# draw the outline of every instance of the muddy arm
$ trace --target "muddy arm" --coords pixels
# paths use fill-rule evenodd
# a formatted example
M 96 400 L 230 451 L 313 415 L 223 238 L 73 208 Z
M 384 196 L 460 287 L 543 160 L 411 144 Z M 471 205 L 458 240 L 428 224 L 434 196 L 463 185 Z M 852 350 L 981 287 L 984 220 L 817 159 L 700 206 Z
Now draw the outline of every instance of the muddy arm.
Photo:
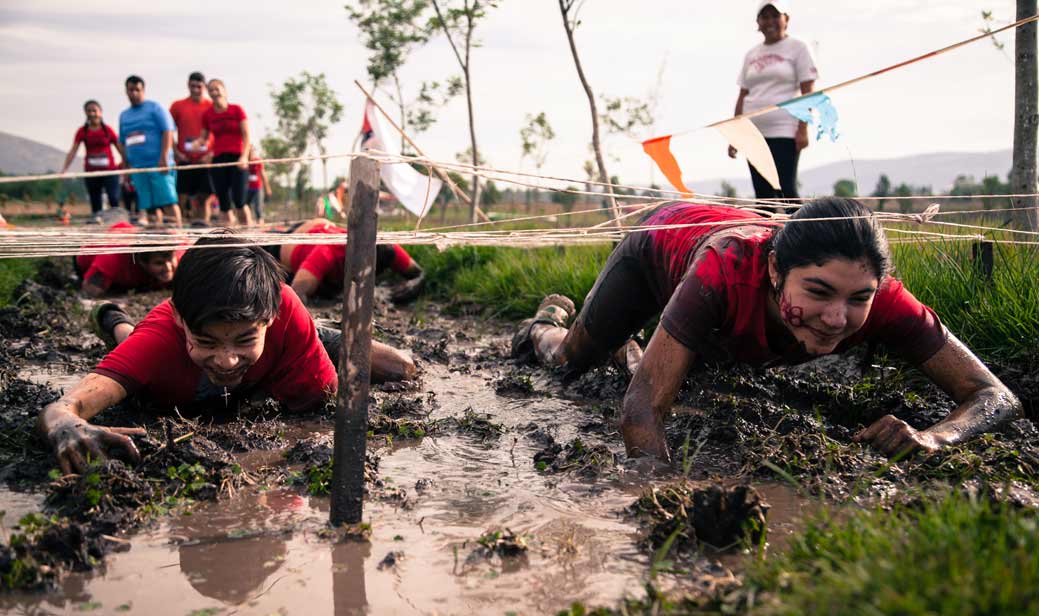
M 308 270 L 300 269 L 294 276 L 291 285 L 292 288 L 305 304 L 317 291 L 320 284 L 320 280 Z
M 856 441 L 869 442 L 889 456 L 920 449 L 934 451 L 945 445 L 962 443 L 991 430 L 1004 422 L 1022 416 L 1021 402 L 963 343 L 950 333 L 944 346 L 921 366 L 922 370 L 959 405 L 946 418 L 926 430 L 918 431 L 891 415 L 887 415 L 854 436 Z
M 108 377 L 91 372 L 58 400 L 43 408 L 38 418 L 38 431 L 51 445 L 62 471 L 66 473 L 81 472 L 86 468 L 88 459 L 105 459 L 105 450 L 122 449 L 133 459 L 139 459 L 139 454 L 128 434 L 144 434 L 144 429 L 110 428 L 90 425 L 87 420 L 107 408 L 123 400 L 128 394 L 121 384 Z
M 418 263 L 412 260 L 404 271 L 399 273 L 405 280 L 394 285 L 391 289 L 391 300 L 395 303 L 401 303 L 413 300 L 420 294 L 424 286 L 424 271 Z
M 621 429 L 629 457 L 652 455 L 670 463 L 670 457 L 665 437 L 663 420 L 695 359 L 695 353 L 676 340 L 662 327 L 658 327 L 655 332 L 638 367 L 635 372 L 624 399 Z

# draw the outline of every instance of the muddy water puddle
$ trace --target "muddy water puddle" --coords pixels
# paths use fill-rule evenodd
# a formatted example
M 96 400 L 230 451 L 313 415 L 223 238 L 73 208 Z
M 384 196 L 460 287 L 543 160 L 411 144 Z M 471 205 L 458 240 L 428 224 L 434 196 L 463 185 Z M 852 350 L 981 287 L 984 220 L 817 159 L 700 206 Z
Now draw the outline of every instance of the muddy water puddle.
M 221 613 L 350 614 L 554 613 L 575 601 L 610 606 L 626 596 L 642 596 L 650 559 L 638 543 L 639 524 L 625 512 L 647 483 L 645 477 L 619 471 L 591 481 L 567 473 L 545 474 L 534 468 L 533 455 L 544 446 L 532 433 L 549 434 L 560 444 L 579 437 L 591 445 L 605 445 L 618 456 L 624 451 L 618 436 L 581 433 L 577 426 L 586 425 L 596 412 L 577 402 L 552 396 L 513 397 L 496 395 L 493 375 L 467 374 L 428 362 L 420 389 L 400 396 L 436 396 L 429 420 L 461 416 L 468 410 L 487 415 L 506 429 L 496 438 L 461 432 L 440 433 L 417 440 L 372 438 L 369 443 L 381 456 L 377 473 L 387 486 L 403 489 L 406 499 L 366 499 L 364 518 L 372 524 L 371 542 L 332 543 L 321 535 L 328 518 L 328 498 L 303 495 L 291 487 L 250 488 L 233 498 L 197 506 L 190 514 L 167 517 L 157 526 L 130 537 L 130 550 L 110 556 L 102 573 L 67 575 L 57 591 L 44 595 L 11 595 L 0 598 L 0 610 L 47 614 L 77 611 L 166 614 L 220 609 Z M 770 542 L 777 543 L 794 527 L 803 503 L 782 485 L 757 486 L 773 507 L 769 514 Z M 506 528 L 525 537 L 529 550 L 516 557 L 484 556 L 476 540 L 487 531 Z M 53 372 L 34 367 L 32 380 L 43 379 L 53 387 L 67 387 L 76 378 L 55 367 Z M 329 422 L 289 423 L 288 440 L 332 430 Z M 238 456 L 245 467 L 278 463 L 281 452 L 249 452 Z M 15 501 L 13 494 L 0 492 L 0 508 L 32 510 L 40 501 Z M 695 575 L 668 575 L 660 583 L 665 588 L 693 587 Z M 739 568 L 740 556 L 723 556 L 725 566 Z

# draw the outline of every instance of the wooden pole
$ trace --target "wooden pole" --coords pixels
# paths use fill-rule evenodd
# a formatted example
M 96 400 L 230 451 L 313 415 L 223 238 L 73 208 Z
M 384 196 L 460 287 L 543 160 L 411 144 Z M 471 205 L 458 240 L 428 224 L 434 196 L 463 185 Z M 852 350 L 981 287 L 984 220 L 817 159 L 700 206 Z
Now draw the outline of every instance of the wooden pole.
M 348 241 L 346 246 L 342 328 L 343 332 L 338 373 L 338 390 L 335 429 L 330 521 L 334 525 L 360 523 L 363 512 L 364 473 L 368 419 L 368 399 L 370 383 L 371 327 L 373 307 L 375 255 L 379 177 L 378 163 L 368 158 L 354 158 L 350 170 L 351 207 L 348 219 Z
M 416 143 L 412 140 L 402 128 L 396 124 L 390 116 L 367 91 L 359 82 L 355 80 L 355 84 L 372 104 L 383 116 L 401 135 L 414 149 L 419 156 L 426 156 Z M 458 188 L 456 184 L 451 180 L 448 174 L 444 172 L 438 167 L 434 165 L 430 165 L 432 169 L 436 172 L 447 185 L 455 197 L 467 204 L 471 204 L 471 198 Z M 483 218 L 485 222 L 491 222 L 488 216 L 477 206 L 476 211 L 479 216 Z

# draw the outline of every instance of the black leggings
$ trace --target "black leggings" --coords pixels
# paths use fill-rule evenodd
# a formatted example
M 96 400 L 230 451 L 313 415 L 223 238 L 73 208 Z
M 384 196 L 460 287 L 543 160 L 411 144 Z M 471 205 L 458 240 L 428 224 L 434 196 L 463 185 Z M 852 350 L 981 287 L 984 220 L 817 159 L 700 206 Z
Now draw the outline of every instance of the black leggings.
M 120 207 L 119 196 L 120 192 L 119 187 L 119 177 L 115 175 L 108 176 L 94 176 L 84 178 L 85 185 L 90 199 L 92 214 L 97 214 L 101 212 L 102 208 L 102 191 L 107 192 L 109 205 L 111 208 Z
M 246 204 L 245 197 L 248 178 L 248 172 L 235 166 L 209 168 L 210 175 L 215 192 L 218 198 L 221 213 L 231 211 L 232 206 L 237 209 L 242 209 Z M 226 153 L 214 157 L 213 162 L 219 163 L 237 162 L 240 158 L 240 154 Z
M 781 189 L 777 191 L 750 165 L 751 176 L 756 198 L 761 199 L 778 199 L 782 198 L 793 199 L 799 198 L 797 186 L 797 171 L 800 153 L 797 149 L 795 139 L 791 138 L 767 138 L 766 140 L 774 160 L 780 181 Z

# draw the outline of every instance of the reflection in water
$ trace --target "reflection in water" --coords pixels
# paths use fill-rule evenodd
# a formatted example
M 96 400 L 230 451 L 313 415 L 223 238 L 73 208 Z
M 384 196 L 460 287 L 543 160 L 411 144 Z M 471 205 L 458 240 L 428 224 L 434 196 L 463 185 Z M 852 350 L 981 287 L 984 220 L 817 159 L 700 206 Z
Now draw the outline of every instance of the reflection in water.
M 366 613 L 367 603 L 364 563 L 371 553 L 371 544 L 367 542 L 355 542 L 349 541 L 331 545 L 333 597 L 334 616 L 350 616 Z

